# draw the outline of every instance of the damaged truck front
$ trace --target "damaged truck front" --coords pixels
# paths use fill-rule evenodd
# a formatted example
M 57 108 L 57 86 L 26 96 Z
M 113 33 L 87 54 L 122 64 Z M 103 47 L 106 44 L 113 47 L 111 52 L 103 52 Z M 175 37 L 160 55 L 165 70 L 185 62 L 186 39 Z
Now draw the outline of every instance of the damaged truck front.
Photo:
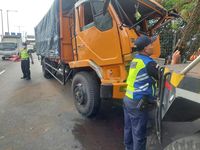
M 165 9 L 154 1 L 150 0 L 113 0 L 109 1 L 97 0 L 80 0 L 76 2 L 75 0 L 55 0 L 52 6 L 46 15 L 36 27 L 35 32 L 37 54 L 41 56 L 41 63 L 44 77 L 47 78 L 55 77 L 61 84 L 65 84 L 70 79 L 72 79 L 72 90 L 77 110 L 83 115 L 87 117 L 91 117 L 96 115 L 99 109 L 101 103 L 101 99 L 121 99 L 124 97 L 126 85 L 125 81 L 127 76 L 127 70 L 132 59 L 132 51 L 135 39 L 142 34 L 153 36 L 155 30 L 171 19 L 177 16 L 176 14 L 165 10 Z M 154 50 L 153 58 L 159 57 L 160 53 L 160 49 L 159 36 L 153 44 Z
M 114 99 L 118 100 L 123 98 L 125 93 L 127 72 L 129 63 L 132 59 L 132 50 L 134 46 L 134 42 L 137 37 L 143 34 L 150 36 L 154 36 L 155 31 L 178 15 L 172 11 L 168 12 L 161 6 L 152 0 L 89 0 L 55 0 L 51 8 L 35 29 L 36 46 L 37 54 L 41 56 L 41 63 L 44 77 L 49 78 L 53 77 L 58 80 L 61 84 L 65 84 L 69 79 L 73 79 L 71 88 L 73 93 L 75 105 L 79 113 L 87 117 L 92 117 L 96 115 L 100 107 L 101 99 Z M 199 79 L 195 80 L 187 77 L 181 78 L 169 73 L 161 79 L 161 93 L 158 100 L 157 117 L 157 134 L 161 142 L 162 135 L 170 130 L 162 129 L 163 125 L 163 120 L 174 121 L 190 121 L 197 120 L 199 116 L 199 91 L 195 92 L 187 89 L 196 86 L 199 90 Z M 154 50 L 153 58 L 159 57 L 160 53 L 159 35 L 157 39 L 153 44 Z M 180 84 L 172 84 L 173 79 L 177 80 L 181 79 Z M 182 118 L 184 111 L 191 112 L 186 114 Z M 175 67 L 176 70 L 180 67 Z M 195 84 L 190 84 L 194 81 Z M 171 143 L 174 138 L 171 138 Z M 197 129 L 199 130 L 199 125 Z

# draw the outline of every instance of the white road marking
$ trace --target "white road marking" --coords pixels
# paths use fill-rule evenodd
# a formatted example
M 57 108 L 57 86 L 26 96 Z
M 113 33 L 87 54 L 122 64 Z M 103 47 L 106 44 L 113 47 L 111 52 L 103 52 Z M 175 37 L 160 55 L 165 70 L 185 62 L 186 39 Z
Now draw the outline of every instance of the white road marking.
M 1 75 L 6 71 L 4 70 L 0 72 L 0 76 Z

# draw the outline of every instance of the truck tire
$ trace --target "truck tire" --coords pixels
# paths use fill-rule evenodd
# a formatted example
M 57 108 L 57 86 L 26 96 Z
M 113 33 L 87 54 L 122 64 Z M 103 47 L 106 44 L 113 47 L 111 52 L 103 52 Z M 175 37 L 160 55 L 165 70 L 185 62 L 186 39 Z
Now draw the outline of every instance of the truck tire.
M 75 106 L 79 113 L 86 117 L 90 118 L 95 117 L 99 110 L 101 101 L 100 96 L 100 86 L 96 78 L 88 72 L 78 72 L 74 77 L 72 83 L 72 91 L 75 101 Z
M 5 57 L 3 55 L 2 60 L 5 60 Z
M 163 149 L 166 150 L 200 150 L 200 135 L 198 134 L 199 135 L 194 135 L 192 136 L 179 139 L 170 144 L 165 148 Z
M 52 75 L 46 70 L 46 66 L 47 67 L 45 63 L 46 61 L 46 59 L 44 57 L 42 60 L 42 68 L 43 76 L 47 79 L 53 78 L 52 77 Z

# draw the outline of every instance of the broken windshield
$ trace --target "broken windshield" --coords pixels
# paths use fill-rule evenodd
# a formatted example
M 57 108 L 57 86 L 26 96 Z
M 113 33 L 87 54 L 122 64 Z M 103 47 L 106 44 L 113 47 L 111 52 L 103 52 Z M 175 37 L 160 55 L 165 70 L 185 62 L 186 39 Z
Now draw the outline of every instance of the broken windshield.
M 137 31 L 144 34 L 150 34 L 153 29 L 166 14 L 167 12 L 165 9 L 159 6 L 151 1 L 147 1 L 127 0 L 126 1 L 122 0 L 112 0 L 112 4 L 115 9 L 121 21 L 123 26 L 126 26 L 130 28 L 135 28 L 136 30 Z

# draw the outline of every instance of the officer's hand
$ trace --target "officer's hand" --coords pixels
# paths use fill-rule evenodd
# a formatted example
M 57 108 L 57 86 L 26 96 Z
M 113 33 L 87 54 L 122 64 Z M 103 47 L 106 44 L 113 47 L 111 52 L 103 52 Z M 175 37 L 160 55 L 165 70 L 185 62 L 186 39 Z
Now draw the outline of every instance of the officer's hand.
M 31 63 L 34 64 L 33 60 Z
M 180 55 L 180 50 L 179 52 L 178 50 L 174 52 L 172 56 L 172 60 L 171 64 L 174 65 L 172 64 L 176 64 L 180 63 L 181 56 Z

